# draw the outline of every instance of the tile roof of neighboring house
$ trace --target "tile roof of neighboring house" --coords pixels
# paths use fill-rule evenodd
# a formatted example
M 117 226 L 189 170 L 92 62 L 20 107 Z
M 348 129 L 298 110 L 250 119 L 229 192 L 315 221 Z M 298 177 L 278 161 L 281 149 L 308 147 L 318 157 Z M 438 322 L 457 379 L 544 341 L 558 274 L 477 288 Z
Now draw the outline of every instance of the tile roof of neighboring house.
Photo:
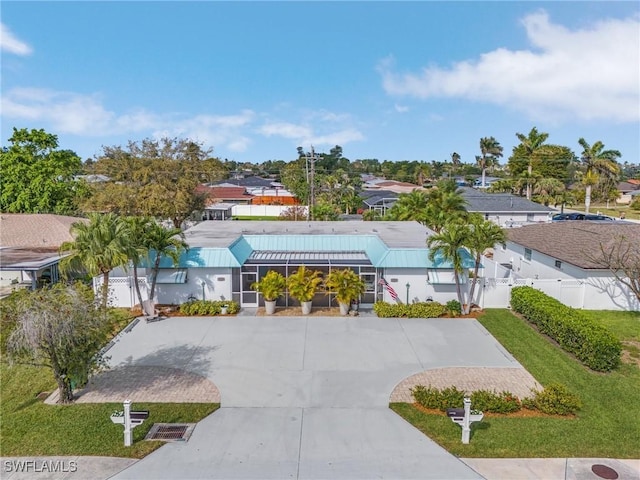
M 505 193 L 488 193 L 470 188 L 461 188 L 463 197 L 467 202 L 467 211 L 471 212 L 490 213 L 531 213 L 540 212 L 545 213 L 555 211 L 551 208 L 531 201 L 525 198 Z
M 0 246 L 5 247 L 34 248 L 58 248 L 63 242 L 73 240 L 70 230 L 71 225 L 75 222 L 88 220 L 82 218 L 50 214 L 13 214 L 1 213 L 0 218 Z
M 207 205 L 219 201 L 228 201 L 239 200 L 246 201 L 250 200 L 253 196 L 246 192 L 246 188 L 241 186 L 226 187 L 224 186 L 211 186 L 201 185 L 197 187 L 197 191 L 208 195 Z
M 640 187 L 640 179 L 628 179 L 627 182 L 638 186 Z
M 640 224 L 616 222 L 565 221 L 553 223 L 529 225 L 506 231 L 510 241 L 557 259 L 584 269 L 598 269 L 597 264 L 587 258 L 589 253 L 596 254 L 600 249 L 601 244 L 606 246 L 622 235 L 633 245 L 640 245 Z
M 640 184 L 635 183 L 631 181 L 625 181 L 617 184 L 617 190 L 623 193 L 625 192 L 629 192 L 634 191 L 640 189 Z

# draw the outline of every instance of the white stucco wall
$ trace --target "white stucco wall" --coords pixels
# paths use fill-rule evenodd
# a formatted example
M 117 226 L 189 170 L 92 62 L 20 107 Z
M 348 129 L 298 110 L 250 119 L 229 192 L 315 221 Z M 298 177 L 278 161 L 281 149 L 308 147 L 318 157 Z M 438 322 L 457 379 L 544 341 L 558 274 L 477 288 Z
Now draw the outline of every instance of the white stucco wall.
M 530 279 L 534 287 L 539 289 L 568 305 L 582 309 L 640 310 L 640 306 L 635 296 L 606 270 L 585 270 L 565 262 L 561 262 L 560 267 L 556 267 L 555 263 L 557 259 L 533 250 L 531 254 L 531 260 L 526 260 L 523 246 L 513 242 L 507 242 L 506 249 L 496 248 L 494 254 L 494 260 L 499 263 L 512 263 L 514 273 L 521 278 Z
M 157 284 L 155 297 L 158 304 L 180 304 L 186 302 L 190 296 L 194 297 L 199 300 L 203 300 L 203 289 L 204 291 L 204 299 L 209 300 L 230 300 L 232 297 L 232 289 L 231 268 L 189 268 L 187 276 L 187 282 L 183 284 Z
M 457 300 L 457 297 L 455 284 L 434 284 L 427 281 L 427 272 L 422 269 L 418 269 L 386 268 L 384 274 L 385 280 L 393 287 L 402 303 L 406 303 L 407 297 L 407 282 L 409 285 L 409 303 L 420 302 L 426 301 L 430 296 L 432 300 L 443 304 L 451 300 Z M 448 281 L 452 278 L 453 270 L 440 270 L 438 277 L 444 281 Z M 390 303 L 394 303 L 389 293 L 385 290 L 383 296 L 383 300 Z M 463 292 L 466 292 L 467 286 L 465 282 L 462 286 Z

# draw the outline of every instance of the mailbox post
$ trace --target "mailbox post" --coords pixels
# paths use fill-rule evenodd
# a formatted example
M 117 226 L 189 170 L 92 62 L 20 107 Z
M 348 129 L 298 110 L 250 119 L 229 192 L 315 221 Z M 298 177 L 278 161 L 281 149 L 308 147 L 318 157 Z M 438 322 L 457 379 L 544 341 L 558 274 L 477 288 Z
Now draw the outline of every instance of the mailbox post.
M 111 421 L 116 424 L 122 424 L 124 427 L 124 446 L 132 446 L 132 429 L 141 424 L 149 417 L 149 411 L 131 411 L 131 401 L 126 399 L 123 403 L 124 410 L 111 415 Z
M 461 440 L 463 444 L 468 444 L 470 440 L 470 427 L 473 422 L 481 421 L 484 416 L 482 412 L 473 414 L 471 414 L 471 400 L 468 398 L 464 398 L 463 405 L 464 405 L 464 409 L 456 408 L 447 409 L 447 414 L 453 422 L 459 424 L 462 428 L 462 438 Z

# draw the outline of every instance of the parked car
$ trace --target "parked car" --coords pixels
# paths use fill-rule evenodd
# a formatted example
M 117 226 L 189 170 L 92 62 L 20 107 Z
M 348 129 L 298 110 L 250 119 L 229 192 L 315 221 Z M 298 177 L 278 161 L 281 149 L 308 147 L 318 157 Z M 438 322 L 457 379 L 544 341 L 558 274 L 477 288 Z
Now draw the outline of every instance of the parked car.
M 565 213 L 557 214 L 552 217 L 552 221 L 555 222 L 559 221 L 578 220 L 601 221 L 613 221 L 614 219 L 610 217 L 604 215 L 594 214 L 586 214 L 574 212 L 572 213 Z

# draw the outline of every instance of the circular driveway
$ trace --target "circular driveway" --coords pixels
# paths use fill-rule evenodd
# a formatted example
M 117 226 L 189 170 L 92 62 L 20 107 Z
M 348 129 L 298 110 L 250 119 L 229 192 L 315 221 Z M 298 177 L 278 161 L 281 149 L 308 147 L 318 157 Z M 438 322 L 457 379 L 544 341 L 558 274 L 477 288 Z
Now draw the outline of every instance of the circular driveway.
M 382 319 L 375 317 L 239 317 L 169 318 L 160 322 L 140 323 L 128 333 L 122 335 L 109 353 L 113 367 L 155 366 L 182 370 L 210 380 L 219 389 L 222 408 L 199 423 L 189 441 L 183 444 L 168 444 L 114 478 L 249 478 L 345 479 L 364 478 L 424 479 L 433 478 L 481 478 L 477 473 L 426 437 L 387 408 L 393 388 L 408 377 L 432 369 L 450 367 L 471 367 L 514 370 L 522 368 L 479 323 L 472 319 Z

